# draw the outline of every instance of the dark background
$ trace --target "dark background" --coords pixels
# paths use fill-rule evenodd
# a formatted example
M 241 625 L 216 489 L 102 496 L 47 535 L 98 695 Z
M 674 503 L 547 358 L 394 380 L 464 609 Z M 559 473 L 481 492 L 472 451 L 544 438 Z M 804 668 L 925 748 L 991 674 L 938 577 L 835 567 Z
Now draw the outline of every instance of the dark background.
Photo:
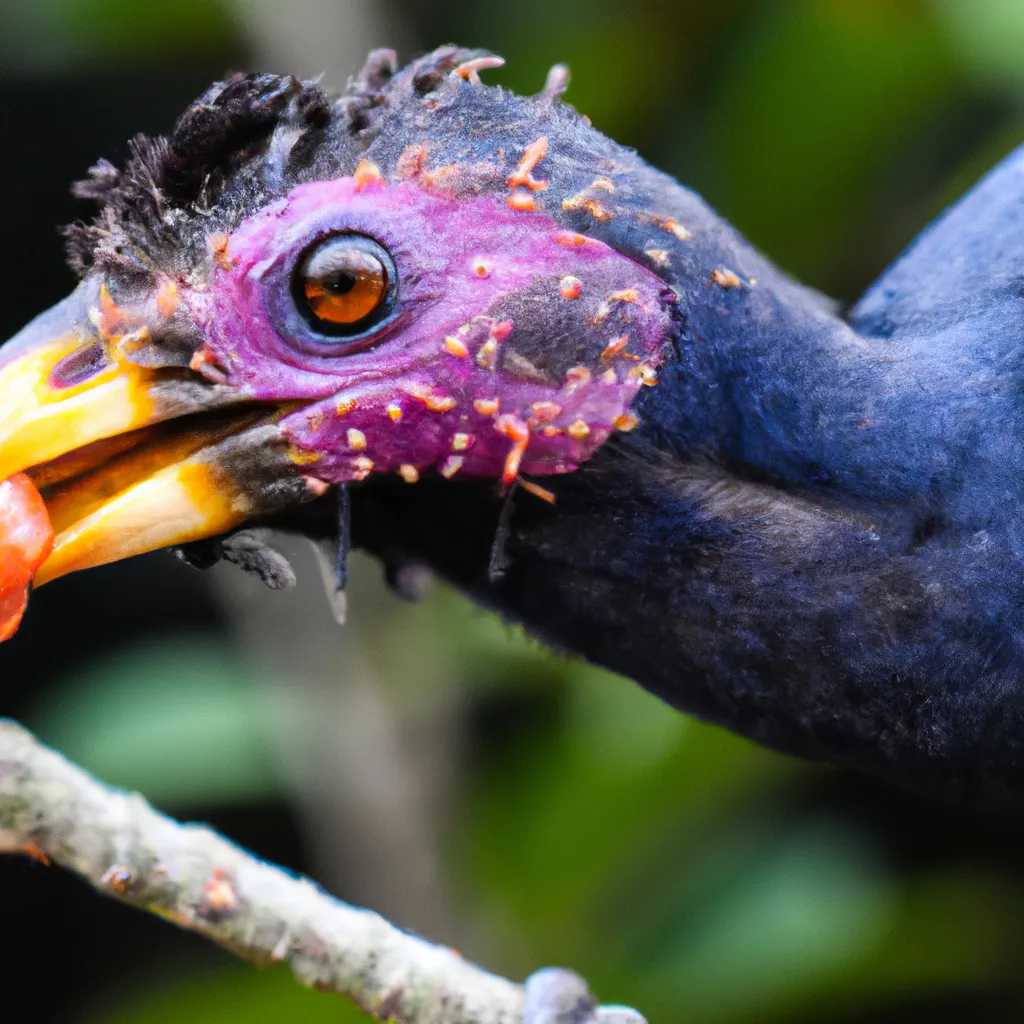
M 581 969 L 605 998 L 635 1004 L 656 1021 L 1015 1021 L 1024 1019 L 1024 819 L 998 818 L 913 798 L 873 782 L 791 762 L 670 711 L 626 681 L 553 656 L 438 585 L 421 606 L 405 605 L 384 590 L 375 564 L 357 562 L 350 627 L 331 622 L 310 562 L 299 552 L 300 590 L 271 596 L 229 569 L 195 574 L 161 554 L 68 578 L 37 593 L 22 633 L 0 650 L 0 713 L 15 716 L 108 781 L 137 789 L 174 815 L 210 821 L 235 839 L 514 978 L 553 962 Z M 567 98 L 605 131 L 695 188 L 786 269 L 844 301 L 852 301 L 923 225 L 1024 137 L 1024 5 L 1014 0 L 792 0 L 770 3 L 595 0 L 564 4 L 362 3 L 339 0 L 160 0 L 5 0 L 0 12 L 1 338 L 70 289 L 55 226 L 79 215 L 66 186 L 99 156 L 120 157 L 131 133 L 166 129 L 191 98 L 230 67 L 318 74 L 341 86 L 370 46 L 397 44 L 406 54 L 450 40 L 493 48 L 510 62 L 487 80 L 536 92 L 550 63 L 568 61 L 575 77 Z M 341 999 L 299 991 L 284 974 L 240 967 L 205 942 L 100 898 L 61 871 L 14 858 L 0 861 L 0 1017 L 46 1024 L 321 1022 L 358 1018 Z

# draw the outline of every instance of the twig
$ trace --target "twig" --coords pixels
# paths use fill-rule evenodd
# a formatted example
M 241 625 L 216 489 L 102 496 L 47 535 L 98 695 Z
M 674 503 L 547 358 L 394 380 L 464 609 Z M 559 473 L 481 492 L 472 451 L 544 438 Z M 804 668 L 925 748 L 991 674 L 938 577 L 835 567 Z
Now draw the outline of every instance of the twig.
M 344 994 L 377 1018 L 411 1024 L 518 1024 L 523 1018 L 524 989 L 463 960 L 457 953 L 399 930 L 377 914 L 339 902 L 308 881 L 260 860 L 205 827 L 178 823 L 153 809 L 138 795 L 110 789 L 38 741 L 18 724 L 0 720 L 0 852 L 25 853 L 69 867 L 103 893 L 213 939 L 235 955 L 258 964 L 287 961 L 300 984 Z

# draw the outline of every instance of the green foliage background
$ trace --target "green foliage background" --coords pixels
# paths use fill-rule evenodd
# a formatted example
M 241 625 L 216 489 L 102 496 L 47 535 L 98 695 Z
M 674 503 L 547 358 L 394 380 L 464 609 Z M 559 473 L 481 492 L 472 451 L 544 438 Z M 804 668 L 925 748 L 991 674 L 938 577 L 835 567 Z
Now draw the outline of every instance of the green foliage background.
M 422 680 L 444 679 L 444 696 L 473 720 L 474 708 L 515 719 L 507 728 L 470 731 L 464 763 L 449 791 L 442 866 L 490 966 L 516 977 L 547 963 L 570 963 L 607 998 L 634 1003 L 657 1022 L 924 1019 L 912 1009 L 926 996 L 1014 989 L 1021 969 L 1021 880 L 1015 873 L 961 860 L 910 866 L 896 862 L 880 831 L 811 798 L 824 774 L 680 716 L 622 679 L 552 655 L 439 586 L 423 605 L 360 618 L 357 591 L 352 629 L 387 670 L 378 672 L 384 700 L 402 708 Z M 492 80 L 535 92 L 549 64 L 566 59 L 574 72 L 569 99 L 601 128 L 689 183 L 789 271 L 850 301 L 925 223 L 1024 137 L 1024 7 L 1018 0 L 787 0 L 773 3 L 570 0 L 560 5 L 522 0 L 515 5 L 423 4 L 389 10 L 407 37 L 425 48 L 449 38 L 494 49 L 510 61 Z M 141 790 L 171 812 L 290 799 L 292 783 L 276 762 L 280 720 L 289 716 L 289 681 L 255 669 L 230 640 L 170 636 L 157 645 L 127 646 L 110 659 L 86 665 L 39 701 L 29 725 L 108 781 Z M 155 52 L 216 52 L 244 37 L 245 6 L 172 0 L 146 6 L 126 0 L 4 0 L 0 49 L 11 69 L 52 75 L 71 65 L 116 61 L 140 69 Z M 335 999 L 297 990 L 283 973 L 169 964 L 82 1006 L 76 1021 L 98 1024 L 212 1024 L 340 1021 L 358 1015 Z

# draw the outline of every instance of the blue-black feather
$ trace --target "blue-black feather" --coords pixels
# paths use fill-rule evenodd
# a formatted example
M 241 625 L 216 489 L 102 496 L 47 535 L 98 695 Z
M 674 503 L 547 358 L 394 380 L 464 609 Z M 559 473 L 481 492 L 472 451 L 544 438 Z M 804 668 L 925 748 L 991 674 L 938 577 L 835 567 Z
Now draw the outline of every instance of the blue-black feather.
M 866 295 L 847 320 L 819 296 L 780 273 L 695 195 L 629 153 L 569 122 L 557 141 L 570 187 L 578 187 L 602 145 L 629 213 L 585 228 L 641 262 L 652 243 L 651 214 L 672 217 L 689 230 L 691 239 L 670 239 L 667 279 L 680 298 L 674 353 L 636 405 L 641 427 L 609 444 L 578 472 L 546 481 L 558 498 L 554 508 L 522 495 L 508 524 L 506 572 L 496 581 L 484 573 L 498 505 L 485 488 L 419 486 L 414 501 L 388 484 L 373 488 L 356 527 L 370 547 L 424 557 L 461 585 L 555 644 L 630 676 L 675 705 L 789 752 L 885 774 L 933 791 L 996 802 L 1019 802 L 1024 786 L 1024 401 L 1024 296 L 1018 268 L 1024 263 L 1024 149 L 1015 154 L 922 236 Z M 738 287 L 715 283 L 717 267 L 737 274 Z

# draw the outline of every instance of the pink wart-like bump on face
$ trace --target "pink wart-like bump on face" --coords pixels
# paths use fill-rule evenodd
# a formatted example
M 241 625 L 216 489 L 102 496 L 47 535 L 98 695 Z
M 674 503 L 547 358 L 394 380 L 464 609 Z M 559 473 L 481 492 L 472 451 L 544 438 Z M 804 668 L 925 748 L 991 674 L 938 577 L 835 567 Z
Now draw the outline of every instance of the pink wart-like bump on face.
M 357 176 L 303 185 L 243 223 L 228 239 L 219 238 L 209 287 L 184 297 L 208 339 L 192 365 L 258 399 L 303 403 L 280 420 L 296 463 L 325 482 L 360 480 L 375 472 L 397 473 L 410 482 L 425 473 L 514 479 L 518 472 L 549 474 L 572 470 L 590 457 L 612 432 L 637 425 L 630 407 L 640 388 L 655 384 L 669 329 L 670 290 L 650 271 L 598 241 L 565 231 L 545 213 L 512 210 L 499 195 L 456 198 L 427 191 L 412 181 L 393 184 L 365 171 Z M 389 304 L 342 333 L 302 308 L 308 300 L 339 318 L 363 313 L 378 293 Z

